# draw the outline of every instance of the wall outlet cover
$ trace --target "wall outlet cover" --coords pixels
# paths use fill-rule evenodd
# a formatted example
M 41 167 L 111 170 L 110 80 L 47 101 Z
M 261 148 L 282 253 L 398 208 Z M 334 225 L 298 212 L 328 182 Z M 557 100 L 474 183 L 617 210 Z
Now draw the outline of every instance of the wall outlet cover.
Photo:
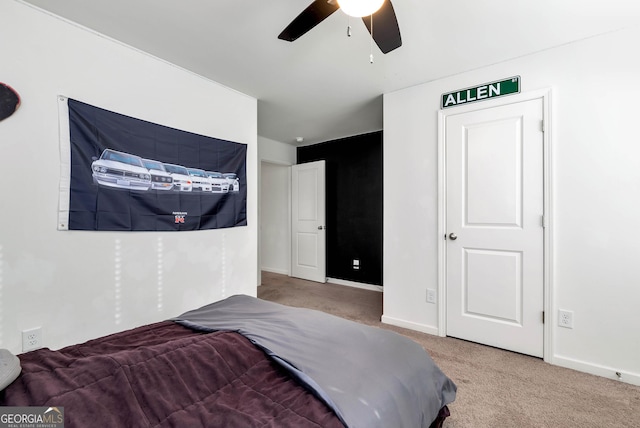
M 571 311 L 563 310 L 559 310 L 558 315 L 558 325 L 561 327 L 573 329 L 573 312 Z
M 42 327 L 33 328 L 33 329 L 22 331 L 22 341 L 23 345 L 22 348 L 23 352 L 25 352 L 37 349 L 42 348 Z

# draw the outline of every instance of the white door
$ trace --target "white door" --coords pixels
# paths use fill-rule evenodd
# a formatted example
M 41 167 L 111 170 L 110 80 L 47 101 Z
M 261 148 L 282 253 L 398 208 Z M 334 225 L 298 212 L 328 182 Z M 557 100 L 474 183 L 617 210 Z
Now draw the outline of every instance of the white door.
M 543 198 L 543 99 L 533 100 L 447 116 L 445 126 L 446 170 L 446 335 L 539 357 L 543 356 L 544 261 Z
M 324 283 L 326 279 L 326 238 L 325 215 L 325 161 L 318 161 L 292 166 L 292 259 L 291 276 Z

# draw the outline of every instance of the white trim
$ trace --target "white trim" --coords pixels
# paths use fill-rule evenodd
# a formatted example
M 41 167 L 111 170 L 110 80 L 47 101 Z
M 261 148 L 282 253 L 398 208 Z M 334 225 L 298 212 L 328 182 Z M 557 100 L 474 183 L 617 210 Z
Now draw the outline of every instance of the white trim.
M 287 162 L 275 160 L 271 160 L 267 158 L 261 158 L 260 161 L 262 163 L 266 163 L 278 166 L 285 167 L 289 167 L 294 165 Z
M 511 95 L 509 97 L 493 99 L 485 102 L 458 106 L 438 111 L 438 262 L 438 335 L 444 337 L 446 332 L 446 249 L 444 238 L 446 231 L 446 171 L 445 128 L 447 116 L 512 104 L 538 99 L 542 99 L 544 127 L 543 139 L 544 151 L 543 157 L 544 207 L 544 212 L 546 223 L 544 230 L 544 300 L 543 309 L 546 315 L 544 327 L 543 350 L 544 361 L 551 362 L 553 355 L 553 325 L 555 325 L 555 309 L 552 278 L 553 278 L 553 263 L 552 250 L 553 246 L 552 163 L 552 143 L 551 102 L 552 88 L 547 88 Z
M 635 373 L 620 371 L 614 368 L 594 364 L 579 360 L 558 356 L 556 356 L 549 362 L 555 365 L 566 368 L 598 376 L 620 381 L 634 385 L 640 386 L 640 373 Z M 621 373 L 619 378 L 616 373 Z
M 387 324 L 409 329 L 432 335 L 439 335 L 439 329 L 436 327 L 427 325 L 404 320 L 392 317 L 386 315 L 382 315 L 381 322 Z
M 327 278 L 327 282 L 334 284 L 352 287 L 381 292 L 383 291 L 383 287 L 378 285 L 369 284 L 339 279 L 333 278 Z
M 284 275 L 289 276 L 290 276 L 288 271 L 286 270 L 274 268 L 264 267 L 263 268 L 262 266 L 261 271 L 267 272 Z
M 553 355 L 553 342 L 554 331 L 553 326 L 556 326 L 555 317 L 557 313 L 554 302 L 553 285 L 553 269 L 554 271 L 553 256 L 553 196 L 552 189 L 553 177 L 552 140 L 552 93 L 551 89 L 538 91 L 543 101 L 543 119 L 544 123 L 543 134 L 543 188 L 545 226 L 544 231 L 544 303 L 545 319 L 543 345 L 543 359 L 547 362 L 551 362 Z
M 292 189 L 293 185 L 292 180 L 292 165 L 287 165 L 288 170 L 287 193 L 287 202 L 288 206 L 287 211 L 288 220 L 287 235 L 286 235 L 288 244 L 287 249 L 287 275 L 291 276 L 292 270 L 292 209 L 293 211 L 292 202 Z
M 443 110 L 439 110 L 438 113 L 438 203 L 438 231 L 437 235 L 438 243 L 438 299 L 437 303 L 438 307 L 438 335 L 442 337 L 446 337 L 446 249 L 444 236 L 446 232 L 446 182 L 445 178 L 446 170 L 445 129 L 446 121 L 446 115 Z

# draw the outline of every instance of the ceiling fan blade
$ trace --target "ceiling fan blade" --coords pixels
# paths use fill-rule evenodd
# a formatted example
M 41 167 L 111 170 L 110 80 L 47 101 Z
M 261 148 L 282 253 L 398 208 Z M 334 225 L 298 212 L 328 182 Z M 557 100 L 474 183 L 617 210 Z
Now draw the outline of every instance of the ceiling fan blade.
M 278 37 L 279 39 L 292 42 L 295 41 L 340 8 L 334 1 L 320 0 L 316 0 L 310 5 L 291 22 L 281 33 Z
M 372 37 L 384 55 L 385 54 L 401 46 L 402 42 L 400 31 L 395 12 L 392 4 L 390 0 L 386 0 L 380 9 L 373 14 L 373 30 Z M 369 16 L 361 18 L 371 34 L 371 18 Z

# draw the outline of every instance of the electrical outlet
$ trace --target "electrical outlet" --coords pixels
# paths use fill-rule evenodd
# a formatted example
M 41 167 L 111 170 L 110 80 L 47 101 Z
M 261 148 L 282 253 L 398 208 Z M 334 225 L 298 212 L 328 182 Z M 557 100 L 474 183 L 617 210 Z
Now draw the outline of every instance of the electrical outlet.
M 436 303 L 436 291 L 433 289 L 427 289 L 426 299 L 428 303 Z
M 360 268 L 360 260 L 358 259 L 353 259 L 353 269 L 355 270 L 359 270 Z
M 559 310 L 558 315 L 558 326 L 568 328 L 572 329 L 573 327 L 573 311 Z
M 23 344 L 22 348 L 23 352 L 25 352 L 41 348 L 42 346 L 42 327 L 38 327 L 28 330 L 22 331 L 22 342 Z

